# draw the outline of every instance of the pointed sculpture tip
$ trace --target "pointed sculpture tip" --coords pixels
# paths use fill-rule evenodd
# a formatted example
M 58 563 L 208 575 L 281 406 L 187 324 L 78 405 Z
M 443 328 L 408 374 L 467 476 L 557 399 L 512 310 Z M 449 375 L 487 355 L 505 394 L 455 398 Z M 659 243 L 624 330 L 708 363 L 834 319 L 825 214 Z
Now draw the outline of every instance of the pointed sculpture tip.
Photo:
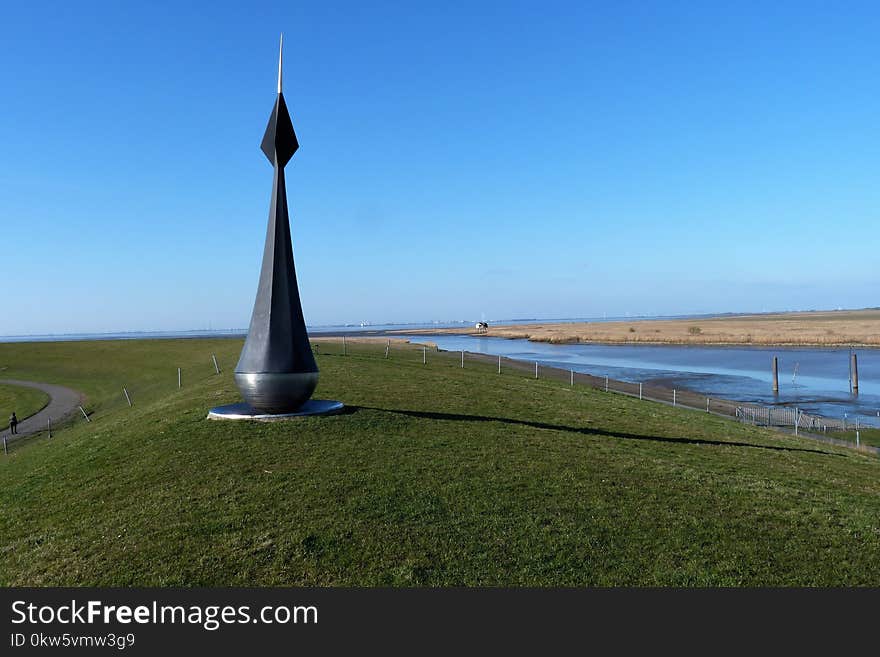
M 282 94 L 282 65 L 283 43 L 283 34 L 282 32 L 280 38 L 279 51 L 278 74 L 278 81 L 277 90 L 278 94 Z

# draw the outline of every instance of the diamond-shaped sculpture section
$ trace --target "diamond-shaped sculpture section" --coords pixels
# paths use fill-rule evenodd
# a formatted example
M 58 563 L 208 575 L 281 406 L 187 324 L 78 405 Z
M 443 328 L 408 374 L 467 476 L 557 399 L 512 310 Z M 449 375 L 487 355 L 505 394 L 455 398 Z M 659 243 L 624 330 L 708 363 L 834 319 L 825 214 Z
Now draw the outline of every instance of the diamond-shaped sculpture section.
M 284 167 L 297 150 L 299 146 L 289 113 L 282 93 L 279 92 L 261 144 L 262 151 L 273 165 Z

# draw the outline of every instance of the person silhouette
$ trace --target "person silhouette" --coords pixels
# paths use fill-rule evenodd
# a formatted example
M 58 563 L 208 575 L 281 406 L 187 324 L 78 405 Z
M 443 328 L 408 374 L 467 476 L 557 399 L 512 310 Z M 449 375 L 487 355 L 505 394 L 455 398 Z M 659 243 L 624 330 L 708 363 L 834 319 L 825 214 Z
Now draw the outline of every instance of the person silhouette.
M 12 434 L 17 434 L 17 428 L 18 420 L 14 411 L 11 415 L 9 420 L 10 432 Z

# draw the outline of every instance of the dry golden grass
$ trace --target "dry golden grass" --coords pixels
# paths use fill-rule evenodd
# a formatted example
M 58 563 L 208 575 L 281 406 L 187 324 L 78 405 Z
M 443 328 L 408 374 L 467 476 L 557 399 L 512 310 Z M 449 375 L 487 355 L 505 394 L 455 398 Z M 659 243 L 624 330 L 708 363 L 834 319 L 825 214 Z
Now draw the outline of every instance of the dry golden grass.
M 411 341 L 405 338 L 401 338 L 382 336 L 346 336 L 345 340 L 347 345 L 385 344 L 390 341 L 393 344 L 398 345 L 407 344 Z M 326 344 L 342 344 L 342 336 L 322 336 L 319 334 L 315 334 L 310 337 L 310 342 L 317 345 Z M 419 340 L 419 345 L 423 345 L 431 348 L 436 348 L 436 344 L 429 341 L 423 341 Z
M 490 326 L 488 336 L 525 339 L 554 343 L 592 342 L 618 344 L 632 343 L 667 344 L 736 344 L 822 346 L 856 345 L 861 346 L 880 346 L 880 310 L 860 310 L 856 311 L 823 311 L 766 315 L 750 315 L 700 319 L 670 320 L 637 320 L 626 322 L 603 322 L 557 323 L 505 326 Z M 476 333 L 470 328 L 408 330 L 409 334 L 467 334 Z

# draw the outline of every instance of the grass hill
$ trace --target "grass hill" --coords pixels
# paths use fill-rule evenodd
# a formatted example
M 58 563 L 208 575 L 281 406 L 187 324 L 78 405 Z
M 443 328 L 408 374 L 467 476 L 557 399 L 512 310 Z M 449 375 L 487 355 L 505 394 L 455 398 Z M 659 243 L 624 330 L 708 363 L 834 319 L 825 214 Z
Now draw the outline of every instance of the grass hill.
M 49 438 L 21 442 L 0 464 L 0 585 L 575 585 L 875 585 L 880 584 L 880 459 L 694 412 L 513 373 L 498 375 L 493 366 L 470 362 L 461 370 L 458 355 L 429 352 L 426 366 L 420 349 L 395 344 L 386 360 L 383 345 L 349 345 L 346 357 L 337 344 L 320 346 L 321 381 L 315 396 L 345 401 L 347 414 L 269 424 L 206 421 L 209 407 L 239 400 L 231 376 L 241 340 L 175 340 L 0 344 L 0 363 L 8 377 L 58 383 L 86 392 L 92 423 L 76 417 Z M 183 389 L 177 389 L 177 366 L 183 369 Z M 134 404 L 130 409 L 121 391 L 125 385 Z M 214 374 L 212 352 L 224 369 Z
M 45 393 L 37 389 L 19 386 L 0 384 L 0 432 L 9 427 L 9 418 L 13 411 L 16 412 L 17 418 L 21 420 L 39 411 L 48 404 L 49 398 Z

